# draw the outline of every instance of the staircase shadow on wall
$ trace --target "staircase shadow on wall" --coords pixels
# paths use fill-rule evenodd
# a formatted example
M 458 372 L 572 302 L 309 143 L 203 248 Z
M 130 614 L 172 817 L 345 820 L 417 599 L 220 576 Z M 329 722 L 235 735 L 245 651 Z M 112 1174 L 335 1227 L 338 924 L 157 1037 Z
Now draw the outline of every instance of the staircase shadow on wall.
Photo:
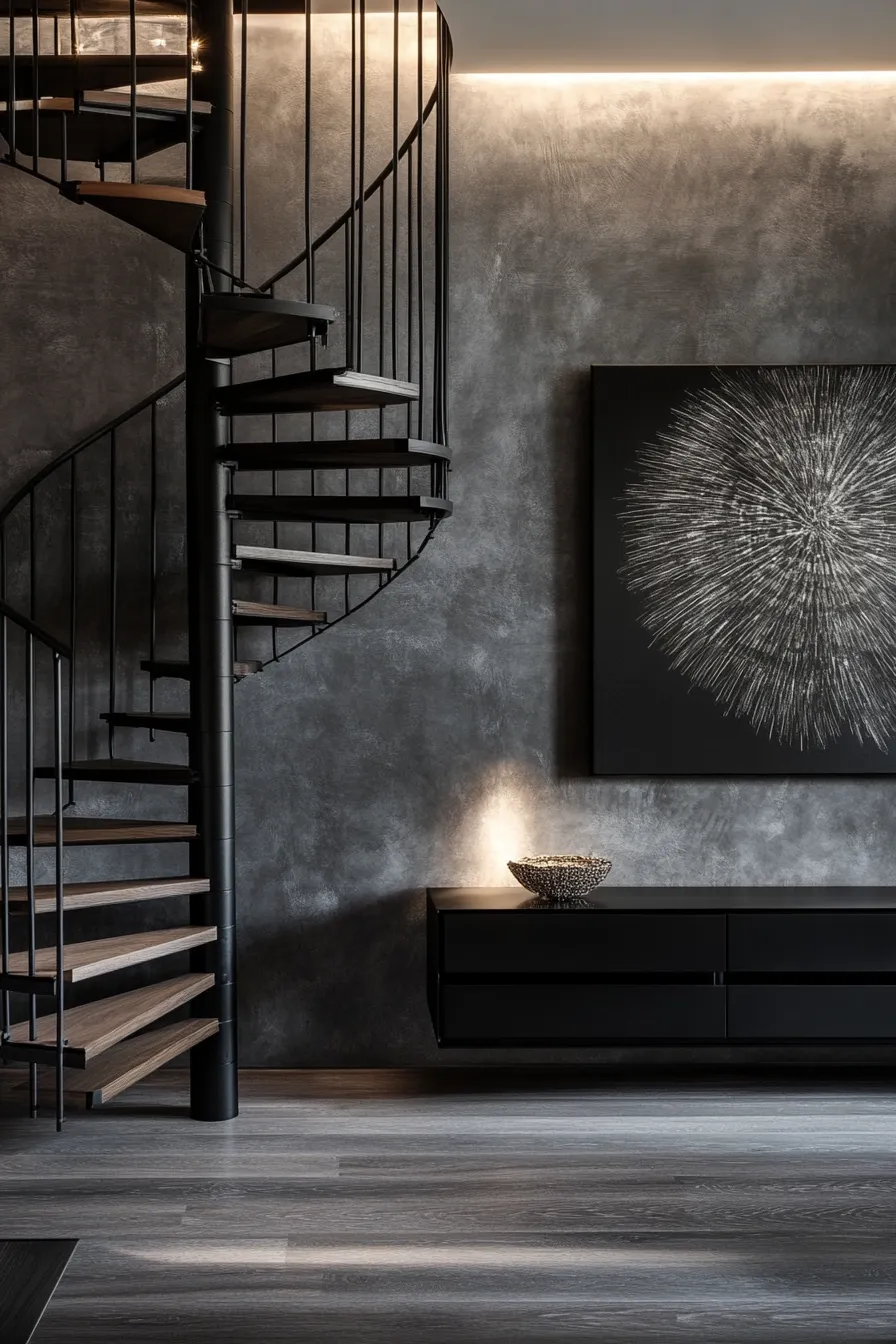
M 338 910 L 315 908 L 314 893 L 302 893 L 287 926 L 256 934 L 244 924 L 238 961 L 241 1033 L 240 1060 L 243 1067 L 372 1067 L 417 1063 L 432 1056 L 432 1032 L 426 1000 L 426 954 L 425 893 L 419 888 L 390 893 L 346 896 Z M 240 897 L 244 910 L 252 910 L 254 901 L 241 882 Z

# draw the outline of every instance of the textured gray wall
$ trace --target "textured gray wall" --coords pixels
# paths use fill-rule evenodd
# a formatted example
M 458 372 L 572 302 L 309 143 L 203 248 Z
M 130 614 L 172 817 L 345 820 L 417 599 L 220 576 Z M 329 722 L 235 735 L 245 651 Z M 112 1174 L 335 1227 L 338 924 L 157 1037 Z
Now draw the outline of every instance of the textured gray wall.
M 889 883 L 896 832 L 889 781 L 600 782 L 589 778 L 588 370 L 591 363 L 843 360 L 889 360 L 893 351 L 892 226 L 896 213 L 892 81 L 863 81 L 504 83 L 463 77 L 453 90 L 453 519 L 407 576 L 362 612 L 302 653 L 236 688 L 243 1062 L 286 1066 L 458 1062 L 463 1055 L 437 1056 L 423 996 L 423 886 L 509 881 L 502 862 L 520 850 L 594 849 L 614 858 L 614 883 Z M 176 261 L 115 223 L 69 206 L 9 172 L 1 177 L 4 485 L 177 369 Z M 49 399 L 41 371 L 56 378 Z

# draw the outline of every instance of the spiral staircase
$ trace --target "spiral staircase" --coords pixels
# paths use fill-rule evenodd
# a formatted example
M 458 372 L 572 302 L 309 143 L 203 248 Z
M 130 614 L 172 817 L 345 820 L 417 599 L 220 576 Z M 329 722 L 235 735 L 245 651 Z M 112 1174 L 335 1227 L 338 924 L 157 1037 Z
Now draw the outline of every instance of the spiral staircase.
M 388 13 L 367 14 L 363 0 L 347 0 L 343 14 L 271 1 L 297 52 L 303 118 L 290 143 L 300 174 L 282 212 L 301 221 L 295 249 L 273 277 L 253 284 L 253 137 L 268 133 L 254 94 L 253 26 L 267 8 L 254 0 L 201 0 L 185 9 L 172 0 L 9 0 L 6 56 L 0 56 L 0 131 L 6 143 L 6 192 L 27 172 L 77 207 L 103 212 L 185 255 L 186 372 L 49 463 L 0 508 L 0 882 L 2 886 L 0 1058 L 12 1067 L 32 1116 L 43 1112 L 46 1087 L 59 1129 L 70 1100 L 99 1105 L 189 1050 L 192 1116 L 226 1120 L 237 1113 L 233 689 L 386 591 L 419 556 L 450 509 L 447 395 L 448 30 L 432 0 L 395 0 Z M 339 84 L 333 62 L 341 61 L 346 105 L 335 120 L 316 95 Z M 315 45 L 318 22 L 330 25 L 323 55 Z

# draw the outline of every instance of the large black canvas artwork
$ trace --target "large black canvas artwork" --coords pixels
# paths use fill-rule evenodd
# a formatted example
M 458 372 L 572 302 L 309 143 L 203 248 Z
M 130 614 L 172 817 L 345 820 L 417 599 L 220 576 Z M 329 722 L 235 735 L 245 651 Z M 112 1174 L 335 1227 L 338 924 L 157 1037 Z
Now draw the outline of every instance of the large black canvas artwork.
M 896 759 L 896 369 L 889 366 L 770 366 L 766 367 L 597 367 L 593 369 L 595 576 L 594 601 L 595 679 L 594 772 L 601 775 L 714 775 L 889 774 Z

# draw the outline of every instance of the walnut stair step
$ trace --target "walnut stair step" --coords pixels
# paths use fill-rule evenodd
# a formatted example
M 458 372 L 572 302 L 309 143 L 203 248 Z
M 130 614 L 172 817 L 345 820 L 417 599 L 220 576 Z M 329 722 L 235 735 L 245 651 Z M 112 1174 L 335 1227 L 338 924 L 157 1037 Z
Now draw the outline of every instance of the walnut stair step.
M 66 1011 L 64 1027 L 66 1040 L 65 1063 L 80 1068 L 122 1040 L 214 987 L 216 977 L 210 973 L 191 973 L 163 982 L 95 1001 Z M 36 1026 L 36 1044 L 56 1048 L 56 1013 L 38 1018 Z M 9 1039 L 12 1044 L 30 1045 L 28 1022 L 13 1026 Z
M 205 208 L 205 196 L 203 192 L 176 186 L 145 183 L 125 183 L 110 181 L 81 181 L 67 183 L 59 190 L 78 204 L 88 203 L 182 252 L 190 251 Z
M 312 303 L 276 299 L 266 295 L 251 294 L 216 293 L 205 295 L 202 300 L 203 342 L 208 357 L 231 357 L 271 350 L 325 336 L 337 316 L 335 309 Z
M 190 664 L 184 660 L 146 660 L 141 663 L 141 670 L 148 672 L 156 679 L 167 678 L 182 680 L 190 680 Z M 259 660 L 239 660 L 234 662 L 234 678 L 238 681 L 248 676 L 260 673 L 263 669 L 263 663 Z
M 345 368 L 330 368 L 234 384 L 220 390 L 218 397 L 219 410 L 226 415 L 263 414 L 283 412 L 336 411 L 358 409 L 374 409 L 397 404 L 405 405 L 419 399 L 419 388 L 414 384 L 361 373 Z
M 73 56 L 69 54 L 41 54 L 37 60 L 38 97 L 72 97 L 78 93 L 120 88 L 132 83 L 131 55 L 102 54 L 90 53 Z M 137 85 L 185 79 L 189 68 L 187 54 L 137 54 L 136 61 L 136 81 Z M 31 54 L 15 57 L 15 90 L 17 100 L 34 100 L 34 63 Z M 9 100 L 9 57 L 4 56 L 0 62 L 0 99 Z
M 196 781 L 196 772 L 186 765 L 149 761 L 102 759 L 64 763 L 62 767 L 62 776 L 64 780 L 91 782 L 132 783 L 180 786 L 189 785 Z M 37 778 L 50 779 L 54 777 L 54 766 L 41 766 L 34 771 Z
M 232 605 L 234 624 L 240 626 L 260 625 L 265 626 L 289 627 L 327 624 L 327 616 L 325 612 L 313 611 L 277 604 L 238 600 L 234 600 Z
M 407 495 L 362 496 L 358 495 L 307 495 L 291 494 L 269 495 L 229 495 L 227 509 L 243 518 L 276 521 L 356 523 L 378 523 L 428 521 L 451 515 L 453 507 L 450 501 L 441 498 Z
M 192 718 L 189 712 L 151 711 L 116 711 L 111 713 L 101 713 L 100 718 L 116 727 L 131 728 L 141 728 L 187 734 L 191 731 Z
M 257 442 L 236 442 L 226 445 L 221 452 L 222 459 L 233 464 L 240 471 L 263 470 L 370 469 L 419 466 L 427 466 L 450 460 L 450 449 L 441 445 L 417 439 L 393 438 L 374 439 L 341 439 L 310 441 Z
M 140 932 L 66 945 L 64 949 L 64 980 L 68 983 L 75 983 L 197 947 L 216 940 L 218 932 L 214 926 L 186 926 L 177 928 Z M 35 959 L 35 978 L 54 982 L 56 977 L 56 947 L 37 948 Z M 9 968 L 11 975 L 29 976 L 28 953 L 22 952 L 10 955 Z
M 69 163 L 130 163 L 132 154 L 130 95 L 94 91 L 84 95 L 79 108 L 73 98 L 40 98 L 36 115 L 31 102 L 18 102 L 15 121 L 16 147 L 21 154 L 31 157 L 38 142 L 34 129 L 38 131 L 40 155 L 45 158 L 65 159 Z M 139 94 L 137 98 L 136 125 L 136 157 L 142 159 L 184 143 L 187 137 L 186 100 Z M 9 140 L 12 128 L 5 108 L 0 123 L 5 139 Z M 194 116 L 210 110 L 210 105 L 195 103 Z
M 64 886 L 63 907 L 65 911 L 131 903 L 144 900 L 168 898 L 208 893 L 211 882 L 206 878 L 179 878 L 169 878 L 77 883 L 66 882 Z M 43 884 L 35 887 L 35 914 L 53 913 L 56 908 L 56 886 Z M 13 913 L 26 913 L 28 906 L 28 888 L 14 886 L 10 891 L 10 905 Z
M 111 1048 L 83 1070 L 65 1069 L 63 1085 L 67 1101 L 82 1102 L 89 1108 L 99 1106 L 111 1100 L 164 1065 L 217 1033 L 219 1024 L 215 1018 L 191 1018 L 161 1026 L 127 1039 Z
M 247 570 L 273 574 L 304 576 L 340 576 L 348 574 L 392 573 L 398 568 L 396 558 L 359 556 L 311 551 L 300 551 L 268 547 L 237 545 L 234 552 L 237 567 Z
M 146 820 L 94 818 L 73 818 L 67 815 L 63 819 L 63 837 L 65 845 L 80 845 L 177 842 L 194 840 L 198 834 L 197 826 L 189 823 Z M 40 847 L 54 846 L 56 842 L 56 819 L 52 816 L 35 817 L 35 846 Z M 9 843 L 14 846 L 28 845 L 29 835 L 26 819 L 22 817 L 12 817 L 8 824 Z

